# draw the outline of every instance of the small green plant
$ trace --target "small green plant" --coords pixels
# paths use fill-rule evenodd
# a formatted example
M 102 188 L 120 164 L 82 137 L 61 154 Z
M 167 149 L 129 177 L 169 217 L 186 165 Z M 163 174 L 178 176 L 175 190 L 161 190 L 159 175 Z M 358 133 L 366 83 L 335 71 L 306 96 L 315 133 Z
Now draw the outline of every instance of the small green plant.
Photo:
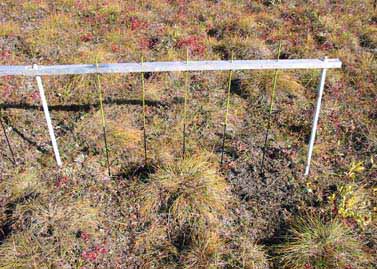
M 368 268 L 370 260 L 369 255 L 364 252 L 364 246 L 361 240 L 356 238 L 352 231 L 346 226 L 337 220 L 325 221 L 318 216 L 308 216 L 305 218 L 300 218 L 295 222 L 290 231 L 290 235 L 287 242 L 278 248 L 281 264 L 283 268 L 296 269 L 327 269 L 338 268 L 342 269 L 351 268 Z
M 338 192 L 330 196 L 330 200 L 333 204 L 337 212 L 341 217 L 346 218 L 352 218 L 356 220 L 360 227 L 364 227 L 370 223 L 372 219 L 371 202 L 370 195 L 365 187 L 360 187 L 353 183 L 351 184 L 346 184 L 340 187 Z
M 347 175 L 350 179 L 354 180 L 358 174 L 364 171 L 365 169 L 365 168 L 362 161 L 358 162 L 354 162 L 354 160 L 351 164 L 347 173 Z

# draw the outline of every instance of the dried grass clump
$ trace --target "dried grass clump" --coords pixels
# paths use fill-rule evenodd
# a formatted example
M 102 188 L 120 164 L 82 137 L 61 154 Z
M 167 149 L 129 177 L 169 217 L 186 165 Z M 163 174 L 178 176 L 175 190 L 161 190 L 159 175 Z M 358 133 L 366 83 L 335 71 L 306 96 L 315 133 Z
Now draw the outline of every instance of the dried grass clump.
M 44 234 L 49 232 L 52 227 L 54 229 L 53 233 L 55 232 L 63 236 L 74 235 L 79 231 L 84 231 L 90 233 L 95 233 L 101 220 L 100 213 L 100 208 L 92 206 L 91 202 L 89 200 L 81 199 L 71 201 L 55 201 L 55 203 L 45 203 L 46 201 L 33 205 L 32 209 L 33 213 L 31 219 L 32 224 L 31 228 L 36 232 Z
M 53 259 L 50 254 L 54 247 L 50 244 L 46 244 L 42 242 L 36 237 L 32 234 L 27 232 L 13 234 L 8 240 L 2 243 L 0 247 L 0 268 L 6 269 L 37 268 L 54 268 L 54 263 Z
M 151 140 L 149 144 L 150 153 L 155 161 L 160 164 L 168 163 L 172 163 L 176 160 L 177 156 L 182 156 L 182 140 L 183 120 L 179 118 L 178 122 L 167 122 L 166 119 L 159 116 L 154 116 L 151 120 L 151 124 L 148 124 L 149 136 Z M 187 137 L 191 137 L 188 139 L 186 139 L 186 153 L 189 154 L 193 153 L 198 147 L 198 141 L 192 137 L 194 137 L 193 132 L 187 131 Z M 187 120 L 187 126 L 191 125 L 191 114 L 188 113 Z
M 76 1 L 74 0 L 55 0 L 56 6 L 57 6 L 61 9 L 66 9 L 64 10 L 71 9 L 75 8 Z
M 291 234 L 287 242 L 279 248 L 281 263 L 285 268 L 295 269 L 310 268 L 317 269 L 322 268 L 326 269 L 335 268 L 368 268 L 370 261 L 369 255 L 364 252 L 364 245 L 353 233 L 348 227 L 336 220 L 325 222 L 318 216 L 309 216 L 305 219 L 300 217 L 294 224 L 291 229 Z
M 76 21 L 70 16 L 63 14 L 58 14 L 54 15 L 51 15 L 43 20 L 40 26 L 33 31 L 28 34 L 26 38 L 26 42 L 30 47 L 32 52 L 35 54 L 44 55 L 42 56 L 57 58 L 63 60 L 72 53 L 73 48 L 75 48 L 77 43 L 78 37 L 74 34 L 78 32 L 78 25 Z
M 189 250 L 184 253 L 183 258 L 183 268 L 219 268 L 222 261 L 221 259 L 224 251 L 224 243 L 218 233 L 214 231 L 207 231 L 192 238 L 191 246 Z
M 174 245 L 169 241 L 169 237 L 167 227 L 157 223 L 153 223 L 148 229 L 138 236 L 135 243 L 135 247 L 137 250 L 139 255 L 142 259 L 143 268 L 160 268 L 161 265 L 173 265 L 178 258 L 178 251 Z
M 361 46 L 371 49 L 377 49 L 377 28 L 372 26 L 370 26 L 365 28 L 361 36 L 360 37 L 360 42 Z
M 258 29 L 258 25 L 254 17 L 250 16 L 243 16 L 241 15 L 238 20 L 238 28 L 241 34 L 248 35 L 255 35 L 255 33 Z
M 64 60 L 65 62 L 77 64 L 87 63 L 90 64 L 96 64 L 113 63 L 118 62 L 117 55 L 105 46 L 98 46 L 94 48 L 90 45 L 81 45 L 74 54 L 68 55 Z M 101 87 L 104 92 L 108 89 L 118 88 L 122 85 L 124 77 L 122 74 L 109 74 L 103 75 L 103 73 L 100 77 Z M 95 74 L 90 80 L 87 76 L 78 76 L 80 77 L 84 77 L 84 80 L 81 80 L 82 84 L 83 85 L 79 85 L 88 96 L 88 98 L 98 97 L 98 93 L 93 95 L 93 91 L 98 92 L 98 87 L 97 83 L 93 83 L 98 80 L 97 79 Z M 73 91 L 77 91 L 77 88 L 73 88 Z M 78 98 L 82 98 L 79 95 Z
M 0 23 L 0 37 L 7 37 L 13 35 L 18 35 L 20 32 L 21 31 L 19 25 L 14 22 L 7 22 L 3 23 Z
M 0 268 L 53 268 L 65 266 L 72 267 L 80 265 L 81 252 L 85 242 L 77 235 L 84 232 L 94 239 L 101 238 L 102 232 L 99 228 L 101 223 L 100 208 L 92 206 L 89 200 L 77 200 L 66 197 L 61 197 L 48 200 L 46 199 L 37 199 L 24 205 L 18 205 L 13 214 L 17 224 L 22 223 L 18 230 L 14 230 L 10 235 L 0 246 Z
M 146 246 L 143 259 L 150 260 L 152 256 L 159 259 L 152 260 L 154 265 L 158 267 L 173 261 L 183 268 L 218 268 L 222 266 L 223 260 L 223 255 L 226 246 L 222 232 L 226 230 L 223 219 L 230 218 L 228 208 L 232 201 L 227 183 L 223 177 L 219 174 L 217 165 L 213 164 L 215 157 L 205 152 L 169 163 L 159 169 L 150 177 L 149 182 L 144 185 L 139 192 L 140 212 L 142 219 L 149 227 L 139 241 L 139 246 Z M 164 226 L 155 224 L 161 221 L 165 222 Z M 169 254 L 171 259 L 167 260 Z
M 76 54 L 72 54 L 69 58 L 69 62 L 79 64 L 86 63 L 95 64 L 98 62 L 99 64 L 103 63 L 107 63 L 116 62 L 116 58 L 114 54 L 103 47 L 98 47 L 94 48 L 85 46 L 81 46 L 78 50 Z
M 258 25 L 253 16 L 246 16 L 239 14 L 229 14 L 229 16 L 224 18 L 224 19 L 219 21 L 215 20 L 212 23 L 215 25 L 208 31 L 208 35 L 219 40 L 236 34 L 244 37 L 251 36 L 255 36 L 259 29 Z
M 269 269 L 269 262 L 266 254 L 265 253 L 264 248 L 252 242 L 245 236 L 237 236 L 236 240 L 233 242 L 235 246 L 228 255 L 229 256 L 228 260 L 228 264 L 233 268 L 256 269 Z
M 124 166 L 128 164 L 141 162 L 144 158 L 142 139 L 143 138 L 141 130 L 134 127 L 134 124 L 128 115 L 123 113 L 118 113 L 112 109 L 106 110 L 105 115 L 112 115 L 112 118 L 106 117 L 106 136 L 110 159 L 110 163 L 112 164 L 112 168 L 117 169 L 113 166 L 119 165 Z M 81 121 L 77 127 L 78 137 L 88 146 L 90 151 L 95 155 L 99 153 L 104 155 L 105 147 L 102 124 L 102 117 L 100 111 L 97 111 L 96 113 Z
M 279 95 L 283 94 L 300 99 L 306 99 L 305 94 L 305 89 L 304 87 L 295 77 L 288 73 L 284 72 L 283 74 L 283 72 L 279 74 L 277 81 L 277 86 L 279 90 Z
M 26 1 L 21 5 L 23 13 L 28 14 L 37 12 L 42 9 L 46 9 L 48 8 L 48 4 L 47 1 L 43 0 L 39 0 L 41 1 Z
M 230 59 L 233 51 L 235 59 L 242 59 L 246 60 L 253 59 L 266 59 L 272 57 L 272 53 L 270 49 L 266 45 L 264 41 L 253 37 L 249 37 L 231 36 L 233 37 L 228 37 L 218 42 L 212 44 L 214 51 L 219 54 L 224 58 Z
M 115 1 L 111 2 L 110 0 L 109 3 L 107 5 L 103 6 L 99 9 L 99 14 L 107 18 L 109 23 L 111 24 L 116 22 L 122 11 L 122 8 L 120 3 Z
M 58 88 L 58 91 L 62 93 L 63 100 L 70 102 L 74 99 L 76 103 L 87 104 L 98 103 L 98 90 L 97 75 L 93 75 L 89 76 L 85 75 L 73 75 L 59 78 L 59 80 L 54 79 L 52 82 L 55 84 L 51 87 Z M 81 64 L 85 63 L 90 64 L 95 64 L 98 62 L 99 64 L 117 62 L 117 60 L 114 54 L 102 47 L 94 48 L 84 45 L 65 57 L 61 61 L 62 63 L 77 64 Z M 123 85 L 124 77 L 122 74 L 103 74 L 99 75 L 102 91 L 105 98 L 109 90 L 117 89 Z
M 26 197 L 30 195 L 37 194 L 45 191 L 46 189 L 43 182 L 42 182 L 40 177 L 35 169 L 28 169 L 24 171 L 16 172 L 12 178 L 5 180 L 0 183 L 0 189 L 1 193 L 3 193 L 8 197 L 10 202 L 19 200 Z
M 144 188 L 141 193 L 141 199 L 143 203 L 141 210 L 142 216 L 150 216 L 162 211 L 167 213 L 171 219 L 175 221 L 180 226 L 188 225 L 191 227 L 200 227 L 205 224 L 216 223 L 220 217 L 227 214 L 227 206 L 230 202 L 229 188 L 225 180 L 218 172 L 218 167 L 210 162 L 210 155 L 205 154 L 190 157 L 167 165 L 161 168 L 151 177 L 150 181 Z

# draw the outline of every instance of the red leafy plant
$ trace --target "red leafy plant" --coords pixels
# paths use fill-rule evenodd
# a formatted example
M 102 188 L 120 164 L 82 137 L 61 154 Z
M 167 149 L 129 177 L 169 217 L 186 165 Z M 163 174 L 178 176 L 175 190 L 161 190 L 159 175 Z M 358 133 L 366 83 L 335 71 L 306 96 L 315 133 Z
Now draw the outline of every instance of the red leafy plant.
M 194 35 L 190 35 L 190 36 L 180 39 L 177 43 L 177 47 L 180 48 L 188 48 L 191 52 L 194 55 L 198 55 L 202 56 L 204 53 L 206 49 L 205 43 L 204 42 L 204 38 L 201 36 Z

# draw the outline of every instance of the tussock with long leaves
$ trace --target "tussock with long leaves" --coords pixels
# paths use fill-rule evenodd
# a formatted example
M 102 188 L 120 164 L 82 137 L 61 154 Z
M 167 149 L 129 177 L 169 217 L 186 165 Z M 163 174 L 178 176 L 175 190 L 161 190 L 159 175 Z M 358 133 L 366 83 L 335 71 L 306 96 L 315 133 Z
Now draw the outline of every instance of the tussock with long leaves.
M 142 187 L 140 193 L 140 213 L 145 223 L 151 223 L 137 241 L 137 245 L 143 249 L 143 256 L 149 265 L 164 264 L 171 264 L 175 259 L 182 268 L 238 268 L 263 269 L 269 268 L 269 264 L 262 249 L 253 242 L 246 236 L 238 241 L 226 223 L 233 221 L 230 208 L 234 205 L 228 184 L 219 172 L 219 167 L 213 163 L 214 156 L 204 152 L 166 165 L 160 168 L 149 178 L 149 182 Z
M 13 227 L 19 231 L 19 233 L 14 233 L 4 244 L 0 245 L 0 268 L 41 268 L 50 268 L 60 264 L 80 264 L 79 260 L 82 259 L 79 249 L 83 247 L 79 235 L 81 231 L 92 234 L 100 235 L 102 233 L 97 229 L 100 221 L 99 209 L 91 206 L 89 201 L 81 200 L 62 201 L 58 204 L 53 202 L 49 203 L 45 200 L 36 200 L 22 205 L 18 205 L 14 213 L 16 218 Z M 55 255 L 48 255 L 53 252 Z
M 225 180 L 219 173 L 216 165 L 209 162 L 209 156 L 203 155 L 186 158 L 161 168 L 151 177 L 150 181 L 141 192 L 141 200 L 144 201 L 141 210 L 141 214 L 147 217 L 158 212 L 164 211 L 173 220 L 180 226 L 186 225 L 198 227 L 202 225 L 216 223 L 220 217 L 227 214 L 227 206 L 231 200 L 228 186 Z
M 34 169 L 29 169 L 16 174 L 13 178 L 5 180 L 0 184 L 0 196 L 4 206 L 0 213 L 0 268 L 50 268 L 60 266 L 78 265 L 84 261 L 82 254 L 85 247 L 84 241 L 80 237 L 80 233 L 91 234 L 94 240 L 104 234 L 100 228 L 102 221 L 102 209 L 100 205 L 96 206 L 91 199 L 78 196 L 72 193 L 62 191 L 48 192 L 54 184 L 49 184 L 43 181 L 39 173 Z
M 222 258 L 225 249 L 225 245 L 223 240 L 218 233 L 213 231 L 209 231 L 209 232 L 198 235 L 193 238 L 191 248 L 184 253 L 183 264 L 184 268 L 219 268 L 222 263 L 223 263 Z
M 284 268 L 296 269 L 303 268 L 324 269 L 337 268 L 341 269 L 352 268 L 368 268 L 370 260 L 369 256 L 364 252 L 363 248 L 365 247 L 360 239 L 358 239 L 348 227 L 336 220 L 326 222 L 317 216 L 309 216 L 304 219 L 300 217 L 291 229 L 291 234 L 286 244 L 282 245 L 279 249 L 281 256 L 281 261 Z
M 263 247 L 253 242 L 248 239 L 247 235 L 239 235 L 241 236 L 236 236 L 232 243 L 232 247 L 227 252 L 227 259 L 229 264 L 231 268 L 258 269 L 266 269 L 270 268 L 269 265 L 269 261 L 267 256 Z

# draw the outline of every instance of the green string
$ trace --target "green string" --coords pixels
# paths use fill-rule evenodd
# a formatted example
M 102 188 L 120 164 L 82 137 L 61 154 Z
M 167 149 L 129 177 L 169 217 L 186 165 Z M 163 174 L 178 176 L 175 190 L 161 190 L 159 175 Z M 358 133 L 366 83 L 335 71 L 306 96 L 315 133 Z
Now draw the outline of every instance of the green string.
M 187 103 L 189 88 L 189 73 L 187 70 L 185 73 L 185 86 L 184 105 L 183 126 L 183 136 L 182 151 L 182 155 L 183 159 L 185 158 L 186 148 L 186 130 L 187 112 Z M 186 64 L 188 64 L 189 56 L 189 51 L 187 47 L 186 52 Z
M 144 152 L 144 156 L 145 166 L 147 162 L 147 149 L 146 130 L 146 114 L 145 95 L 145 86 L 144 77 L 144 73 L 142 70 L 141 74 L 141 78 L 142 94 L 142 100 L 143 118 L 143 128 Z M 143 66 L 144 61 L 143 56 L 141 58 L 141 63 Z
M 265 173 L 264 172 L 264 167 L 266 151 L 268 144 L 268 137 L 270 132 L 271 126 L 271 122 L 273 107 L 275 96 L 276 89 L 277 83 L 278 73 L 278 69 L 276 69 L 274 74 L 273 81 L 272 91 L 270 99 L 269 113 L 268 116 L 267 130 L 265 136 L 263 151 L 261 166 L 261 174 Z M 279 60 L 281 52 L 282 43 L 280 40 L 279 44 L 277 60 Z
M 232 80 L 233 70 L 230 70 L 229 74 L 228 85 L 227 94 L 226 109 L 224 121 L 223 137 L 222 144 L 221 162 L 221 166 L 223 163 L 225 147 L 226 129 L 227 129 L 228 118 L 230 103 L 231 84 Z M 234 56 L 232 51 L 231 57 L 231 61 L 233 64 Z
M 106 160 L 107 164 L 108 174 L 110 178 L 111 176 L 110 166 L 109 157 L 109 153 L 107 141 L 106 129 L 105 112 L 104 114 L 103 100 L 102 89 L 100 77 L 99 73 L 98 72 L 96 76 L 97 80 L 98 94 L 99 94 L 100 108 L 102 122 L 103 136 L 105 147 Z M 98 71 L 98 58 L 96 58 L 96 67 Z

